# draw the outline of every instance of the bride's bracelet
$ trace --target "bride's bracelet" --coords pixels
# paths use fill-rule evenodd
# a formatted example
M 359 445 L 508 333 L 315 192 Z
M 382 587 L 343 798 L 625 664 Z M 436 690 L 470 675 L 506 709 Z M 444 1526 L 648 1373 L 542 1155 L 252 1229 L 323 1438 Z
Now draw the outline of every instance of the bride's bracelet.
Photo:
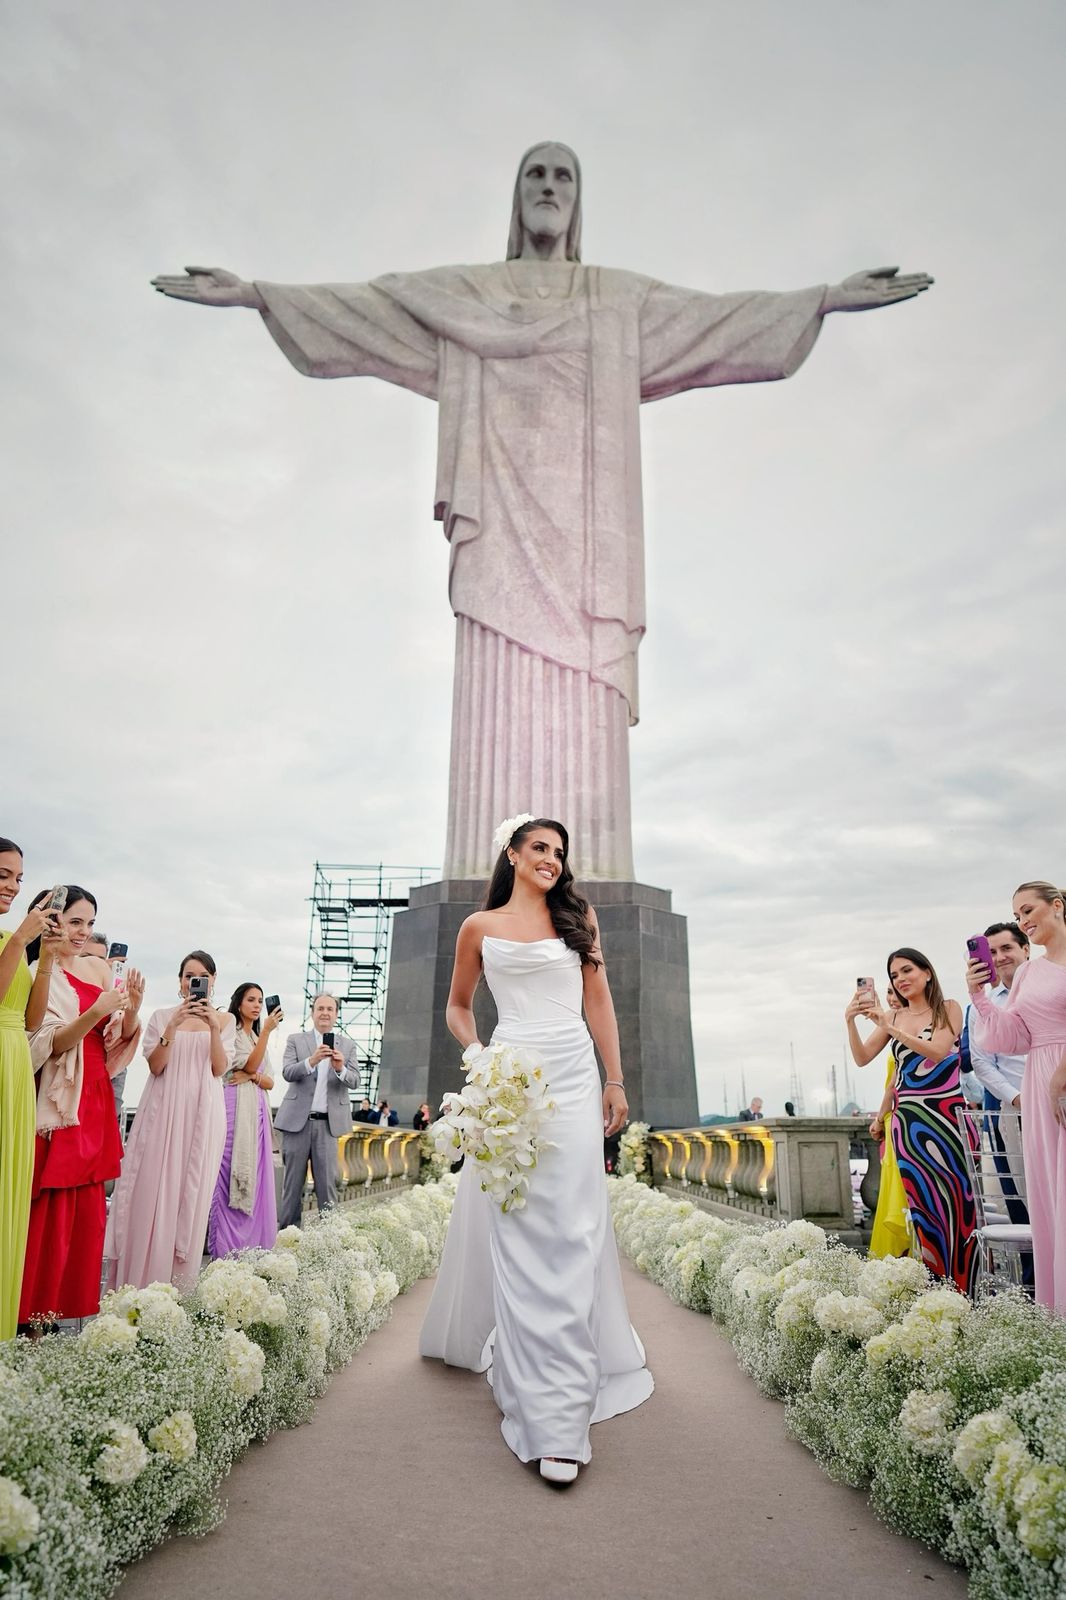
M 619 1087 L 624 1089 L 624 1083 L 619 1080 L 605 1080 L 604 1087 L 613 1086 Z

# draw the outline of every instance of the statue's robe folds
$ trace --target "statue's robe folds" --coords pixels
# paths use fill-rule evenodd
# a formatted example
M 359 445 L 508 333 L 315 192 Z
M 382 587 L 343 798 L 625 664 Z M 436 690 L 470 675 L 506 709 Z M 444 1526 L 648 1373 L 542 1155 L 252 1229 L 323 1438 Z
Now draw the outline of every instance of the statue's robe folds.
M 645 627 L 639 404 L 692 388 L 786 378 L 803 362 L 818 335 L 824 288 L 715 295 L 677 288 L 628 272 L 568 263 L 513 262 L 389 275 L 361 285 L 286 286 L 258 282 L 269 331 L 298 372 L 317 377 L 376 376 L 436 400 L 440 408 L 436 511 L 451 545 L 449 593 L 458 628 L 445 878 L 485 877 L 492 865 L 491 834 L 501 818 L 523 810 L 559 817 L 570 828 L 573 865 L 581 877 L 633 879 L 627 726 L 637 720 L 637 649 Z

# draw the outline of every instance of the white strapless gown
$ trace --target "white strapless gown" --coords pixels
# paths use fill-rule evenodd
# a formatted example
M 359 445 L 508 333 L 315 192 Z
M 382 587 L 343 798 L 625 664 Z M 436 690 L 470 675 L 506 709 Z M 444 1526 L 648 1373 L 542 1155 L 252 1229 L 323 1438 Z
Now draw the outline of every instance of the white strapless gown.
M 439 1273 L 420 1338 L 420 1353 L 473 1371 L 488 1371 L 508 1446 L 523 1463 L 547 1456 L 590 1461 L 589 1425 L 640 1405 L 654 1389 L 641 1344 L 629 1321 L 609 1211 L 604 1169 L 601 1091 L 593 1044 L 581 1016 L 582 984 L 580 958 L 559 939 L 520 943 L 485 936 L 482 951 L 483 968 L 500 1017 L 492 1040 L 527 1050 L 543 1063 L 557 1109 L 544 1125 L 550 1141 L 531 1177 L 526 1209 L 505 1214 L 483 1193 L 472 1162 L 463 1167 Z

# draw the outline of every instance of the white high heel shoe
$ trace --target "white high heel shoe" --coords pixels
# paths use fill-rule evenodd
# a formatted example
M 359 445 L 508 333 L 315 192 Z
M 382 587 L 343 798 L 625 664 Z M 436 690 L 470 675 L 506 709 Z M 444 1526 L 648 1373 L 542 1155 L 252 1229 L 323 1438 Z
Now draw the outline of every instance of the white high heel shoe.
M 575 1461 L 541 1458 L 539 1468 L 541 1477 L 550 1482 L 561 1485 L 570 1484 L 576 1480 L 579 1464 Z

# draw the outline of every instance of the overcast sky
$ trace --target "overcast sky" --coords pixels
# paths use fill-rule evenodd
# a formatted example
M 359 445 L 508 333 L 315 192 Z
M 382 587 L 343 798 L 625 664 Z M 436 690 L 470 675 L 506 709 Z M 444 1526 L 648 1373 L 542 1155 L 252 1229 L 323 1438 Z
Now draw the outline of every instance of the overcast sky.
M 29 889 L 76 879 L 98 893 L 101 923 L 149 973 L 149 1008 L 171 1000 L 178 957 L 201 944 L 218 958 L 221 992 L 249 976 L 282 993 L 298 1017 L 314 860 L 439 864 L 443 857 L 454 624 L 446 601 L 446 544 L 431 517 L 437 413 L 429 401 L 369 380 L 316 384 L 291 370 L 253 313 L 183 307 L 152 294 L 150 276 L 200 262 L 275 281 L 339 281 L 503 255 L 517 156 L 540 137 L 571 142 L 584 162 L 584 259 L 710 290 L 801 287 L 888 262 L 936 274 L 937 287 L 917 303 L 829 321 L 807 365 L 788 383 L 694 392 L 643 411 L 649 631 L 640 654 L 642 721 L 631 737 L 637 876 L 669 890 L 689 923 L 694 1029 L 702 1109 L 735 1108 L 741 1077 L 777 1111 L 788 1091 L 790 1040 L 811 1106 L 843 1048 L 842 1012 L 857 973 L 880 972 L 894 944 L 925 948 L 960 997 L 963 937 L 1006 913 L 1021 878 L 1066 878 L 1062 665 L 1066 644 L 1063 519 L 1065 12 L 1058 0 L 895 0 L 890 8 L 849 0 L 521 6 L 466 0 L 445 7 L 236 0 L 185 10 L 153 1 L 3 6 L 4 304 L 3 832 L 24 844 Z M 863 1100 L 877 1102 L 882 1067 L 872 1067 Z

